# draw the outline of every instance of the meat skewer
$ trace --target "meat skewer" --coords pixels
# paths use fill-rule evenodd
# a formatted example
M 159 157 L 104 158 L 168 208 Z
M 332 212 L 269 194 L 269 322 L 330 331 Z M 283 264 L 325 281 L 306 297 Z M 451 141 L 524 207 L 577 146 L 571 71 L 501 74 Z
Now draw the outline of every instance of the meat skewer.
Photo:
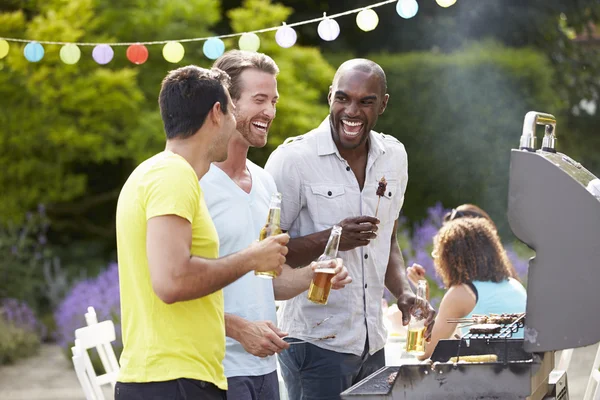
M 375 217 L 377 217 L 379 205 L 381 198 L 385 196 L 385 192 L 387 187 L 387 182 L 383 176 L 380 181 L 378 183 L 378 187 L 376 191 L 376 195 L 378 196 L 378 200 L 376 208 Z

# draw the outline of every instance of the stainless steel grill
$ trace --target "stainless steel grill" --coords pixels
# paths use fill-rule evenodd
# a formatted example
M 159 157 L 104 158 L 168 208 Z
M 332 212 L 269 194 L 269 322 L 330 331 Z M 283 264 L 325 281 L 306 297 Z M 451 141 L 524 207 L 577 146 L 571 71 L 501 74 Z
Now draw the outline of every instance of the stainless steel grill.
M 568 388 L 565 371 L 554 371 L 554 351 L 585 346 L 600 341 L 600 320 L 597 316 L 597 289 L 600 283 L 600 180 L 580 164 L 569 157 L 556 151 L 556 120 L 551 114 L 528 112 L 525 118 L 519 149 L 511 150 L 511 158 L 508 203 L 508 219 L 514 234 L 536 252 L 536 257 L 530 260 L 527 290 L 528 295 L 526 316 L 504 327 L 497 334 L 468 334 L 459 340 L 441 340 L 431 357 L 432 364 L 404 365 L 397 367 L 385 367 L 342 393 L 343 399 L 501 399 L 568 399 Z M 461 361 L 461 357 L 490 354 L 498 356 L 495 362 L 467 363 Z M 535 132 L 537 124 L 546 126 L 541 150 L 535 150 Z M 457 357 L 456 362 L 450 362 L 451 357 Z

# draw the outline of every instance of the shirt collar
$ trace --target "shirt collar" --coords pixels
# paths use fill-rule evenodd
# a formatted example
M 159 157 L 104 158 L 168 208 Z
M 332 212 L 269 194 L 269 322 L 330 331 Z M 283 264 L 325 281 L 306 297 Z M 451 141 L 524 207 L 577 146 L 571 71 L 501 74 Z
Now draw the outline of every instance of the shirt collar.
M 317 129 L 317 154 L 320 156 L 335 154 L 341 159 L 342 158 L 334 141 L 331 133 L 330 118 L 328 115 L 322 122 Z M 385 148 L 382 135 L 372 130 L 369 134 L 370 147 L 369 150 L 369 158 L 375 159 L 380 155 L 385 153 Z

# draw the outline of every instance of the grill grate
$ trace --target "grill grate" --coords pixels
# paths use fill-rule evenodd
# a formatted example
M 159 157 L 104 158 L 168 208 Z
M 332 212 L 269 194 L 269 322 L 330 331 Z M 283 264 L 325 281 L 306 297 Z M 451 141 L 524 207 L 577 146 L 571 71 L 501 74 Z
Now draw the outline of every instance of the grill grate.
M 510 324 L 505 324 L 498 333 L 492 333 L 488 334 L 480 333 L 470 333 L 465 334 L 462 338 L 463 340 L 472 339 L 505 339 L 512 338 L 513 334 L 517 332 L 524 327 L 525 318 L 525 314 L 523 314 L 513 322 Z

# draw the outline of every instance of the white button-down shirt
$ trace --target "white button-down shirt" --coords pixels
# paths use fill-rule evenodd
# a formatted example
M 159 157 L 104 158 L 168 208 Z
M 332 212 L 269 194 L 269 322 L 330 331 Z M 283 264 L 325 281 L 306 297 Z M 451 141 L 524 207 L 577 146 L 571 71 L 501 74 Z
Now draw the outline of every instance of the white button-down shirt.
M 265 168 L 274 178 L 282 197 L 281 226 L 293 239 L 330 228 L 345 218 L 364 215 L 375 216 L 378 199 L 376 192 L 380 178 L 385 177 L 387 185 L 385 196 L 381 198 L 377 215 L 380 222 L 377 238 L 365 246 L 339 253 L 353 280 L 351 284 L 340 290 L 331 290 L 327 305 L 318 305 L 309 301 L 305 293 L 283 303 L 278 312 L 279 327 L 293 337 L 307 340 L 320 347 L 330 350 L 358 355 L 363 353 L 368 333 L 371 354 L 383 348 L 388 337 L 384 326 L 381 303 L 394 223 L 398 217 L 403 203 L 408 178 L 406 150 L 396 138 L 372 131 L 369 138 L 370 142 L 364 186 L 362 192 L 354 174 L 346 161 L 340 154 L 331 135 L 329 117 L 318 128 L 304 135 L 289 139 L 272 153 Z M 310 337 L 320 338 L 329 335 L 335 335 L 334 339 L 311 341 Z M 333 316 L 328 321 L 318 324 L 329 316 Z

